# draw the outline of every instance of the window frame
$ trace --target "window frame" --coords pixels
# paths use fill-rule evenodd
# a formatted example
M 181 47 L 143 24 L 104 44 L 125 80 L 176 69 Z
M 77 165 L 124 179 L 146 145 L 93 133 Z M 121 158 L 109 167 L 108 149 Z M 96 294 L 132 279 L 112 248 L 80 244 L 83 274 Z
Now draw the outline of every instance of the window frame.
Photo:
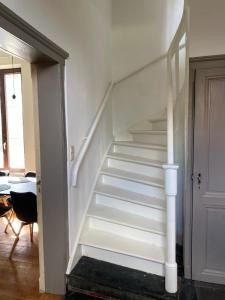
M 7 114 L 6 109 L 6 103 L 5 82 L 5 75 L 10 74 L 21 74 L 22 77 L 22 75 L 21 68 L 15 67 L 17 68 L 6 68 L 0 69 L 0 85 L 1 111 L 2 133 L 2 142 L 0 139 L 0 143 L 2 143 L 3 155 L 3 160 L 4 166 L 2 169 L 0 166 L 0 171 L 6 170 L 10 172 L 25 172 L 25 165 L 24 168 L 10 168 L 9 163 L 9 155 L 8 134 Z M 4 147 L 4 143 L 6 143 L 6 147 Z M 24 150 L 24 156 L 25 154 L 25 148 Z M 23 128 L 24 130 L 24 125 Z

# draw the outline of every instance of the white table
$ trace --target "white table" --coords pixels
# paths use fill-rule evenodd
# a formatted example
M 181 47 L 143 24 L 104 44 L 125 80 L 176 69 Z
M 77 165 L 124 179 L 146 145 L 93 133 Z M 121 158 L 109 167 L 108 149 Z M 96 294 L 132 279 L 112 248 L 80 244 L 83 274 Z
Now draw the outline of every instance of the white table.
M 8 181 L 12 180 L 16 180 L 18 178 L 16 177 L 4 176 L 0 176 L 0 187 L 1 189 L 1 185 L 5 184 L 10 186 L 9 188 L 4 190 L 0 190 L 0 195 L 10 195 L 10 193 L 11 191 L 16 192 L 31 192 L 35 194 L 36 196 L 37 192 L 36 183 L 36 178 L 30 177 L 26 177 L 27 180 L 29 180 L 29 182 L 21 183 L 12 183 Z

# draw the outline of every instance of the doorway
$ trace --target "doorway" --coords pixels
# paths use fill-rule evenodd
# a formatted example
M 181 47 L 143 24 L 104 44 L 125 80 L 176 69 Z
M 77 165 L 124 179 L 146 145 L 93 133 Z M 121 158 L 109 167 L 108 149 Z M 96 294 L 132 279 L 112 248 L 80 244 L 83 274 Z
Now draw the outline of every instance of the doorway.
M 64 77 L 64 70 L 65 60 L 69 55 L 2 4 L 0 4 L 0 47 L 11 55 L 27 61 L 32 64 L 32 77 L 34 92 L 36 116 L 36 141 L 37 149 L 41 149 L 37 156 L 36 162 L 37 174 L 37 185 L 39 234 L 39 250 L 40 272 L 39 287 L 41 291 L 59 294 L 65 293 L 65 274 L 68 257 L 68 233 L 67 226 L 68 222 L 67 201 L 67 156 L 65 116 Z
M 192 132 L 192 138 L 188 139 L 191 145 L 189 157 L 192 164 L 192 182 L 190 185 L 192 192 L 186 202 L 189 206 L 191 212 L 189 216 L 186 209 L 185 218 L 190 220 L 191 227 L 185 231 L 186 237 L 190 237 L 190 243 L 185 245 L 186 253 L 186 262 L 189 257 L 191 266 L 191 278 L 194 280 L 212 283 L 225 284 L 225 262 L 224 258 L 225 248 L 224 236 L 225 218 L 225 160 L 224 156 L 225 150 L 225 56 L 217 56 L 192 59 L 190 67 L 191 73 L 190 82 L 191 88 L 190 95 Z

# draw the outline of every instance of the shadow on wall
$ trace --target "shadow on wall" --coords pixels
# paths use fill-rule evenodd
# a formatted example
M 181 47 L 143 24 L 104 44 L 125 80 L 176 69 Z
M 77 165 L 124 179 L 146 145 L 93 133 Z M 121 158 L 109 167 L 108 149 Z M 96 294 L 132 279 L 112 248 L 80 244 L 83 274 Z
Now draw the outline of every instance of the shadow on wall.
M 130 137 L 126 134 L 128 128 L 145 119 L 149 119 L 154 118 L 164 111 L 167 103 L 166 92 L 167 87 L 166 76 L 166 54 L 172 39 L 176 31 L 181 19 L 184 5 L 184 1 L 178 0 L 171 1 L 159 0 L 141 0 L 137 2 L 136 0 L 113 0 L 112 4 L 113 14 L 113 80 L 120 83 L 115 85 L 113 92 L 113 120 L 114 136 L 118 139 L 126 139 Z
M 167 82 L 166 67 L 166 56 L 164 55 L 154 61 L 125 79 L 116 84 L 113 90 L 113 122 L 114 136 L 118 139 L 130 139 L 127 135 L 127 129 L 131 127 L 135 124 L 148 119 L 154 118 L 159 115 L 165 110 L 166 102 L 166 86 Z

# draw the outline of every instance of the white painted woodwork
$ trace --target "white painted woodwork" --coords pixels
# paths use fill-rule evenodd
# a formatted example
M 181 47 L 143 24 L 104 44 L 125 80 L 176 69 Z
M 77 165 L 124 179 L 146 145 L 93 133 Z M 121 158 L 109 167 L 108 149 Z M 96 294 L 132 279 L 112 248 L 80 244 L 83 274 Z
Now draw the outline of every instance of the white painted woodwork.
M 119 235 L 102 230 L 102 227 L 100 230 L 96 228 L 86 227 L 81 236 L 80 244 L 94 247 L 110 251 L 117 253 L 125 254 L 134 258 L 136 257 L 141 259 L 153 261 L 162 264 L 165 260 L 165 248 L 161 247 L 157 247 L 156 245 L 135 240 L 128 237 L 126 238 Z M 149 272 L 150 270 L 146 271 Z
M 102 176 L 101 177 L 101 182 L 108 185 L 112 185 L 117 187 L 123 189 L 130 191 L 135 192 L 146 195 L 150 195 L 154 197 L 162 199 L 165 197 L 165 193 L 164 189 L 163 184 L 161 181 L 157 180 L 152 178 L 148 178 L 146 179 L 147 176 L 140 175 L 136 174 L 132 174 L 127 172 L 119 172 L 115 169 L 110 169 L 110 171 L 105 170 Z M 137 180 L 135 182 L 135 175 L 137 176 Z M 144 182 L 143 177 L 145 177 L 145 181 Z
M 119 188 L 115 186 L 103 184 L 97 184 L 95 191 L 96 194 L 101 195 L 111 196 L 114 198 L 120 199 L 133 203 L 144 206 L 154 207 L 158 209 L 166 209 L 166 206 L 165 197 L 161 199 L 159 198 L 150 197 L 150 196 L 128 190 L 121 188 Z
M 148 217 L 141 216 L 133 212 L 128 212 L 124 210 L 122 210 L 118 208 L 114 208 L 97 203 L 92 203 L 91 207 L 90 207 L 87 215 L 94 218 L 107 221 L 118 224 L 124 225 L 128 227 L 139 229 L 142 231 L 150 232 L 155 233 L 161 235 L 165 235 L 165 230 L 166 228 L 164 223 L 154 220 Z
M 120 155 L 116 154 L 118 155 L 108 155 L 106 165 L 107 163 L 108 168 L 112 168 L 140 174 L 148 176 L 150 174 L 155 178 L 162 179 L 162 181 L 164 177 L 164 173 L 162 167 L 162 163 L 155 161 L 148 161 L 141 158 L 140 160 L 138 157 L 131 157 L 127 155 Z
M 167 140 L 166 131 L 162 130 L 152 131 L 154 130 L 130 130 L 129 132 L 132 134 L 134 142 L 147 143 L 155 145 L 161 145 L 165 146 L 167 144 Z
M 162 119 L 158 119 L 150 120 L 150 122 L 152 125 L 152 130 L 157 131 L 162 130 L 166 130 L 167 128 L 167 122 L 166 118 Z
M 102 192 L 98 191 L 95 195 L 95 201 L 97 204 L 104 205 L 108 207 L 116 208 L 129 213 L 135 213 L 136 215 L 141 216 L 155 220 L 161 222 L 165 222 L 166 218 L 165 217 L 166 202 L 163 200 L 155 198 L 151 198 L 140 194 L 134 193 L 120 189 L 114 188 L 109 187 L 106 192 Z
M 166 207 L 164 186 L 163 165 L 166 157 L 166 147 L 144 143 L 114 142 L 110 148 L 100 171 L 98 180 L 93 194 L 93 198 L 89 207 L 82 232 L 80 237 L 79 244 L 82 250 L 82 255 L 87 255 L 96 258 L 155 274 L 164 275 L 164 270 L 166 239 Z
M 152 230 L 144 230 L 140 228 L 136 228 L 136 226 L 130 227 L 129 224 L 129 219 L 128 221 L 124 221 L 124 223 L 116 221 L 115 222 L 112 215 L 110 222 L 100 218 L 95 217 L 87 218 L 86 222 L 87 220 L 88 227 L 100 230 L 104 230 L 106 232 L 111 233 L 115 233 L 115 231 L 117 235 L 125 238 L 129 238 L 137 241 L 137 243 L 140 241 L 148 244 L 148 243 L 163 247 L 166 245 L 165 234 L 163 231 L 164 226 L 159 226 L 161 225 L 156 222 L 152 222 L 152 224 L 148 226 L 151 227 L 152 225 Z
M 185 0 L 183 15 L 180 24 L 167 53 L 167 67 L 168 87 L 167 110 L 167 164 L 163 166 L 165 170 L 165 189 L 167 201 L 167 245 L 166 247 L 167 251 L 165 267 L 165 288 L 169 293 L 173 293 L 177 292 L 177 274 L 176 251 L 176 206 L 177 184 L 177 172 L 178 166 L 174 164 L 174 103 L 179 99 L 180 85 L 180 70 L 179 53 L 181 44 L 185 39 L 184 47 L 187 47 L 186 42 L 187 37 L 186 30 L 188 27 L 188 5 Z M 173 57 L 175 57 L 175 64 L 174 69 L 172 66 Z M 188 52 L 186 48 L 186 62 L 188 57 Z M 188 70 L 184 72 L 188 75 Z M 173 75 L 173 68 L 175 73 Z M 183 87 L 186 87 L 185 83 Z
M 152 160 L 163 161 L 161 162 L 166 161 L 167 154 L 167 150 L 165 146 L 157 146 L 153 145 L 145 144 L 130 142 L 114 142 L 111 148 L 111 152 L 114 153 L 118 153 L 130 155 L 135 156 L 137 156 L 141 158 L 146 158 Z
M 78 174 L 80 167 L 85 157 L 90 145 L 97 127 L 104 111 L 109 98 L 112 88 L 113 85 L 112 82 L 108 85 L 108 87 L 106 91 L 102 102 L 96 115 L 96 116 L 86 137 L 84 137 L 84 142 L 83 144 L 73 167 L 72 184 L 72 186 L 76 187 L 77 186 L 77 182 Z
M 120 238 L 117 237 L 116 243 L 121 246 L 115 250 L 115 245 L 110 244 L 109 238 L 113 238 L 115 242 L 115 236 L 106 234 L 108 238 L 107 242 L 102 235 L 102 231 L 99 236 L 97 233 L 92 231 L 89 235 L 94 235 L 95 239 L 95 246 L 85 245 L 87 244 L 82 245 L 82 251 L 83 255 L 94 258 L 100 260 L 130 268 L 136 269 L 142 271 L 149 273 L 149 269 L 152 273 L 160 276 L 164 276 L 164 264 L 163 264 L 165 253 L 165 249 L 163 249 L 148 245 L 139 242 L 138 244 L 142 251 L 137 251 L 137 243 L 133 243 L 129 240 Z M 104 241 L 105 248 L 103 249 L 96 245 L 99 240 L 99 244 L 103 244 L 102 241 Z M 133 256 L 135 252 L 137 255 Z M 125 242 L 125 245 L 121 244 Z M 85 243 L 85 240 L 82 241 Z M 151 256 L 148 254 L 151 253 Z

